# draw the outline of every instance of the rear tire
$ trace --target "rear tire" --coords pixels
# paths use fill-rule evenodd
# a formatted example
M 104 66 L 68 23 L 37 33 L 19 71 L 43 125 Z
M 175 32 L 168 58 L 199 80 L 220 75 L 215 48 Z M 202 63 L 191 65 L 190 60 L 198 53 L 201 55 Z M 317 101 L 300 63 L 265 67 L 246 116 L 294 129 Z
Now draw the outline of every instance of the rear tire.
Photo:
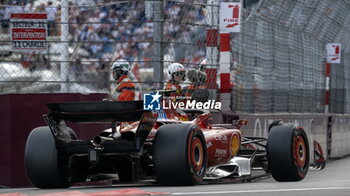
M 156 134 L 154 144 L 154 154 L 153 156 L 155 171 L 158 182 L 164 185 L 194 185 L 202 182 L 207 166 L 207 150 L 204 136 L 201 130 L 196 125 L 190 124 L 168 124 L 160 127 Z
M 307 137 L 305 132 L 302 127 L 297 124 L 291 123 L 286 123 L 284 124 L 279 124 L 272 127 L 268 135 L 267 145 L 267 149 L 268 165 L 271 174 L 276 181 L 299 181 L 305 178 L 308 171 L 309 165 L 309 146 Z
M 26 144 L 24 162 L 25 160 L 25 167 L 27 175 L 34 186 L 40 188 L 66 188 L 71 186 L 67 179 L 63 175 L 64 172 L 61 170 L 58 159 L 58 155 L 54 138 L 49 127 L 38 127 L 33 130 L 28 137 Z

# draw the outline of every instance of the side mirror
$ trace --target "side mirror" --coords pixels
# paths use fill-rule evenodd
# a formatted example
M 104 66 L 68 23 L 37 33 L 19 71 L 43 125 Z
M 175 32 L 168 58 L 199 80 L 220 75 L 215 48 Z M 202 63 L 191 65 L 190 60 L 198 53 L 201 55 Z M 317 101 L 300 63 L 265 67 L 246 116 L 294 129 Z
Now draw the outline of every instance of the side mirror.
M 238 129 L 239 129 L 243 126 L 248 124 L 248 121 L 246 120 L 238 120 L 234 126 Z

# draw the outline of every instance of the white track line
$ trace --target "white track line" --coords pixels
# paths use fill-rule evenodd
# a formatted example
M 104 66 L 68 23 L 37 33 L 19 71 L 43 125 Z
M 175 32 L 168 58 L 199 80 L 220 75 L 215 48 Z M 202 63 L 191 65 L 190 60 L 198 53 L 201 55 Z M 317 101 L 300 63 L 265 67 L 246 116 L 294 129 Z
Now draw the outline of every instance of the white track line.
M 279 189 L 255 190 L 249 190 L 231 191 L 217 191 L 199 192 L 185 192 L 179 193 L 181 192 L 176 193 L 172 193 L 172 195 L 195 195 L 214 194 L 221 194 L 240 193 L 257 193 L 276 192 L 282 192 L 301 191 L 308 191 L 327 190 L 345 190 L 350 189 L 350 187 L 328 187 L 324 188 L 305 188 L 287 189 Z

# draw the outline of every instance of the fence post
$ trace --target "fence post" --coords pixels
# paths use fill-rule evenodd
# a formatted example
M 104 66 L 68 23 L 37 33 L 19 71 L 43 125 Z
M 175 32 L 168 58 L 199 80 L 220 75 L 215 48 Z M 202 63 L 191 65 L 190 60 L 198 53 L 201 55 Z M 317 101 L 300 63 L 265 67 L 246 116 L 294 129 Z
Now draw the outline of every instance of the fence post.
M 217 83 L 218 60 L 219 51 L 218 50 L 218 38 L 219 34 L 218 29 L 218 22 L 219 10 L 218 12 L 219 6 L 218 1 L 214 0 L 208 0 L 207 11 L 207 17 L 208 25 L 206 41 L 206 57 L 207 61 L 205 69 L 206 71 L 207 77 L 207 81 L 208 88 L 210 92 L 210 99 L 212 100 L 216 100 L 216 89 L 218 88 Z
M 61 92 L 67 92 L 68 90 L 68 84 L 69 64 L 69 53 L 68 49 L 69 45 L 68 41 L 69 31 L 69 26 L 68 22 L 69 18 L 69 9 L 68 0 L 61 0 L 62 4 L 61 23 L 61 47 L 62 47 L 60 59 L 61 63 L 60 64 L 60 78 L 62 83 L 61 84 Z
M 162 89 L 163 87 L 164 75 L 164 60 L 163 62 L 164 56 L 163 46 L 164 22 L 164 17 L 163 13 L 164 9 L 164 1 L 162 0 L 155 0 L 153 5 L 154 13 L 153 11 L 154 28 L 154 32 L 153 36 L 154 42 L 154 56 L 153 60 L 154 70 L 154 81 L 159 82 L 161 82 L 156 85 L 156 88 Z
M 326 71 L 325 76 L 326 74 L 326 79 L 325 96 L 325 108 L 324 113 L 327 114 L 330 112 L 330 84 L 331 68 L 331 64 L 326 62 Z

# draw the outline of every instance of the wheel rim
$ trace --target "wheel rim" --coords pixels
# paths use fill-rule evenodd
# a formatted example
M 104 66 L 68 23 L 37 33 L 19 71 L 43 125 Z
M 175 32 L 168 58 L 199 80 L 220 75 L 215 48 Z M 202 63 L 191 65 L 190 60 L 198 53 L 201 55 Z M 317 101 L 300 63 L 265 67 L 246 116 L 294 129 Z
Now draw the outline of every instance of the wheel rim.
M 301 170 L 304 169 L 307 161 L 307 153 L 306 146 L 304 138 L 300 135 L 294 137 L 294 144 L 293 153 L 296 166 Z
M 197 175 L 201 173 L 203 167 L 204 159 L 204 151 L 203 146 L 201 141 L 198 137 L 194 137 L 191 142 L 189 156 L 190 154 L 189 161 L 190 159 L 190 164 L 194 171 Z

